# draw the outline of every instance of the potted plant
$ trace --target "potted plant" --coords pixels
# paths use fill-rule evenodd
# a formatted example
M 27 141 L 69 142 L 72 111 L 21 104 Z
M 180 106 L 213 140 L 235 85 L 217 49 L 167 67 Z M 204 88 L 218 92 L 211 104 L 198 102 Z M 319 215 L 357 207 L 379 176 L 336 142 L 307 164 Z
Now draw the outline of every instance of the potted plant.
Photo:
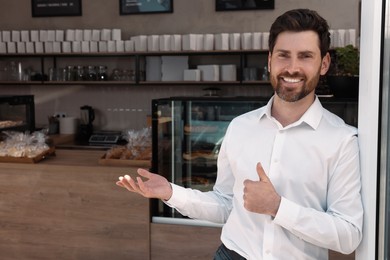
M 332 65 L 328 73 L 327 80 L 328 85 L 333 93 L 335 97 L 346 98 L 358 98 L 359 78 L 359 50 L 351 45 L 348 45 L 344 47 L 339 47 L 335 48 L 332 57 Z

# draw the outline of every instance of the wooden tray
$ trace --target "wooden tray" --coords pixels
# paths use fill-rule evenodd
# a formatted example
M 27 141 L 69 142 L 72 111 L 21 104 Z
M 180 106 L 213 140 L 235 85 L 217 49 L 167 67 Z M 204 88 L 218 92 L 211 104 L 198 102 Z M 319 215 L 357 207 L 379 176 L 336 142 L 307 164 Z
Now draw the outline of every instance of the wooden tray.
M 117 159 L 106 159 L 104 154 L 99 160 L 99 164 L 101 165 L 110 166 L 130 166 L 144 168 L 149 168 L 151 165 L 151 161 L 149 160 L 137 160 Z
M 15 163 L 37 163 L 42 160 L 46 158 L 48 156 L 55 155 L 55 149 L 56 148 L 52 147 L 48 150 L 36 156 L 31 158 L 25 157 L 20 157 L 4 156 L 0 156 L 0 162 Z

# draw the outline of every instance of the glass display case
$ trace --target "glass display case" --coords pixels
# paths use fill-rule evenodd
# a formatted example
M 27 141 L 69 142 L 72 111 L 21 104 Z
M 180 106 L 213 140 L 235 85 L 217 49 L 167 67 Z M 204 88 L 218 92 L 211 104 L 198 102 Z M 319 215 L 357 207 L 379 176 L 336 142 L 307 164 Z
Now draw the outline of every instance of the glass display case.
M 186 187 L 206 191 L 212 190 L 217 175 L 217 156 L 228 125 L 233 118 L 248 111 L 259 108 L 267 103 L 270 98 L 258 97 L 175 97 L 163 99 L 156 99 L 152 101 L 152 126 L 153 146 L 152 171 L 161 174 L 171 182 Z M 357 126 L 357 100 L 336 100 L 332 98 L 323 98 L 322 102 L 323 106 L 342 117 L 347 123 Z M 159 201 L 152 201 L 152 215 L 157 217 L 184 218 L 181 214 Z
M 0 132 L 5 131 L 35 131 L 35 114 L 34 95 L 0 95 Z

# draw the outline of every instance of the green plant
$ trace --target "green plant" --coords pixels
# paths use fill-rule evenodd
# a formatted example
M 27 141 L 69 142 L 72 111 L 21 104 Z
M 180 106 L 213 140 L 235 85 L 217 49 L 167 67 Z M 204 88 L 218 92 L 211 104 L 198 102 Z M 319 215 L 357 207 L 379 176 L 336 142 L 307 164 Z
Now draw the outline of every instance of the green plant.
M 332 75 L 343 76 L 358 76 L 359 74 L 359 50 L 351 45 L 348 45 L 344 47 L 339 47 L 335 48 L 335 52 L 334 69 L 332 73 L 331 72 Z

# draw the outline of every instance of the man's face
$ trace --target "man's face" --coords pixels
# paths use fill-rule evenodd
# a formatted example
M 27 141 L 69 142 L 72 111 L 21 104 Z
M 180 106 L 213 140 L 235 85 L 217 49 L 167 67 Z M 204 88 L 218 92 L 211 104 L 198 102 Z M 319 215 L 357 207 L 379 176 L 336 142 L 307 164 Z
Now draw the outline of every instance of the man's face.
M 330 57 L 328 53 L 322 60 L 319 45 L 319 36 L 313 31 L 293 32 L 287 31 L 279 34 L 274 47 L 273 53 L 269 55 L 268 61 L 269 65 L 271 83 L 277 95 L 283 100 L 290 102 L 294 102 L 300 100 L 309 95 L 313 96 L 320 77 L 326 73 L 329 67 L 330 61 Z

